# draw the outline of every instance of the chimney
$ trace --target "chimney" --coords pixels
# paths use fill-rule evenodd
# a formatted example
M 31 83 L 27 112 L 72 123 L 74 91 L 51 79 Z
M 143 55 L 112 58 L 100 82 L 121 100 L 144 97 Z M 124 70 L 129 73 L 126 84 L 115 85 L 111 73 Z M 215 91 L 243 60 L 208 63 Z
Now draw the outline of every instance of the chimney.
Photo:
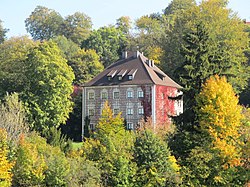
M 122 54 L 122 59 L 127 59 L 128 53 L 127 55 L 127 51 L 123 51 Z
M 134 58 L 138 58 L 138 57 L 140 53 L 141 52 L 137 51 L 135 52 L 134 53 Z
M 154 67 L 154 60 L 151 60 L 151 66 Z

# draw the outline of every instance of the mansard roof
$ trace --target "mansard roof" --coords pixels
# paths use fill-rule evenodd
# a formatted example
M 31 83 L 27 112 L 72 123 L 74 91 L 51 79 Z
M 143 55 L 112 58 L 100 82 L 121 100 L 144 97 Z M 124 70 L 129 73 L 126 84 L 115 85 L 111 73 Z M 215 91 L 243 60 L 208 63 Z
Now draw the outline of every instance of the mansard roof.
M 104 71 L 99 74 L 90 81 L 83 86 L 102 86 L 123 85 L 135 85 L 150 84 L 161 85 L 179 88 L 183 88 L 175 82 L 156 66 L 152 60 L 150 60 L 137 51 L 133 54 L 125 55 L 125 58 L 121 59 L 107 67 Z

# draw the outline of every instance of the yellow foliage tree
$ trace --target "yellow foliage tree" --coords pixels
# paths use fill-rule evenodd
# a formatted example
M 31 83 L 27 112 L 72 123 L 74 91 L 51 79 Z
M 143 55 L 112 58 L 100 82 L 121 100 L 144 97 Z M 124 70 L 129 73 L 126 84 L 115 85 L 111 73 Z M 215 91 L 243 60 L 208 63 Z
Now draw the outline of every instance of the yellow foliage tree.
M 239 129 L 241 124 L 242 116 L 241 112 L 242 108 L 238 103 L 238 98 L 235 94 L 231 85 L 227 81 L 225 77 L 220 78 L 220 77 L 216 75 L 208 79 L 204 85 L 202 90 L 200 94 L 196 97 L 197 105 L 197 112 L 199 120 L 199 123 L 203 132 L 208 134 L 212 142 L 211 146 L 213 150 L 218 151 L 221 158 L 223 162 L 225 167 L 236 166 L 240 164 L 240 143 L 239 136 L 240 138 Z
M 11 170 L 13 166 L 13 162 L 12 164 L 7 158 L 8 151 L 7 144 L 6 139 L 7 141 L 7 133 L 4 129 L 0 129 L 0 186 L 2 187 L 6 187 L 11 186 L 12 176 Z

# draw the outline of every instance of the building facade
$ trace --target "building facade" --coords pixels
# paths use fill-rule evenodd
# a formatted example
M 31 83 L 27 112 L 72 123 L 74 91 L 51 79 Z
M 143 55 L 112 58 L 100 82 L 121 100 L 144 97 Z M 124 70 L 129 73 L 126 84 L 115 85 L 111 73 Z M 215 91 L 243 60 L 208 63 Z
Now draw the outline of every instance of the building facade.
M 138 52 L 131 53 L 123 52 L 123 58 L 107 67 L 103 72 L 98 75 L 89 82 L 84 85 L 83 90 L 83 125 L 86 117 L 89 119 L 90 127 L 93 131 L 101 115 L 103 106 L 107 100 L 112 109 L 114 114 L 121 112 L 127 124 L 127 129 L 135 129 L 141 119 L 146 119 L 147 117 L 151 117 L 154 124 L 160 125 L 171 122 L 171 116 L 176 116 L 183 112 L 183 104 L 181 86 L 176 83 L 163 72 L 155 66 L 153 61 L 148 59 L 137 51 Z

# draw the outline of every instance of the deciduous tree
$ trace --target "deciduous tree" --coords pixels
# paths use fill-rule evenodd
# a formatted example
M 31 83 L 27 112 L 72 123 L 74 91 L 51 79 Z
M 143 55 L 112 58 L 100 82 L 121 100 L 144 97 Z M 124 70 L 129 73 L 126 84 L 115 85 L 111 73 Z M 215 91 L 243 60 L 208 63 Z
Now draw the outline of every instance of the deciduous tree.
M 34 40 L 48 40 L 58 35 L 60 35 L 61 31 L 61 26 L 63 22 L 63 19 L 59 13 L 51 9 L 41 6 L 37 6 L 30 16 L 25 20 L 25 24 L 27 32 L 30 33 Z
M 8 159 L 8 152 L 7 137 L 7 133 L 4 129 L 0 128 L 0 186 L 4 187 L 8 187 L 11 186 L 12 178 L 12 174 L 11 170 L 13 166 L 13 162 L 12 164 Z
M 103 63 L 104 67 L 106 67 L 117 60 L 118 60 L 122 50 L 126 47 L 124 45 L 126 42 L 126 38 L 122 31 L 118 29 L 113 26 L 108 26 L 110 27 L 102 27 L 97 30 L 94 30 L 91 34 L 89 38 L 83 42 L 82 47 L 82 48 L 89 49 L 94 49 L 96 52 L 100 57 L 101 62 Z

